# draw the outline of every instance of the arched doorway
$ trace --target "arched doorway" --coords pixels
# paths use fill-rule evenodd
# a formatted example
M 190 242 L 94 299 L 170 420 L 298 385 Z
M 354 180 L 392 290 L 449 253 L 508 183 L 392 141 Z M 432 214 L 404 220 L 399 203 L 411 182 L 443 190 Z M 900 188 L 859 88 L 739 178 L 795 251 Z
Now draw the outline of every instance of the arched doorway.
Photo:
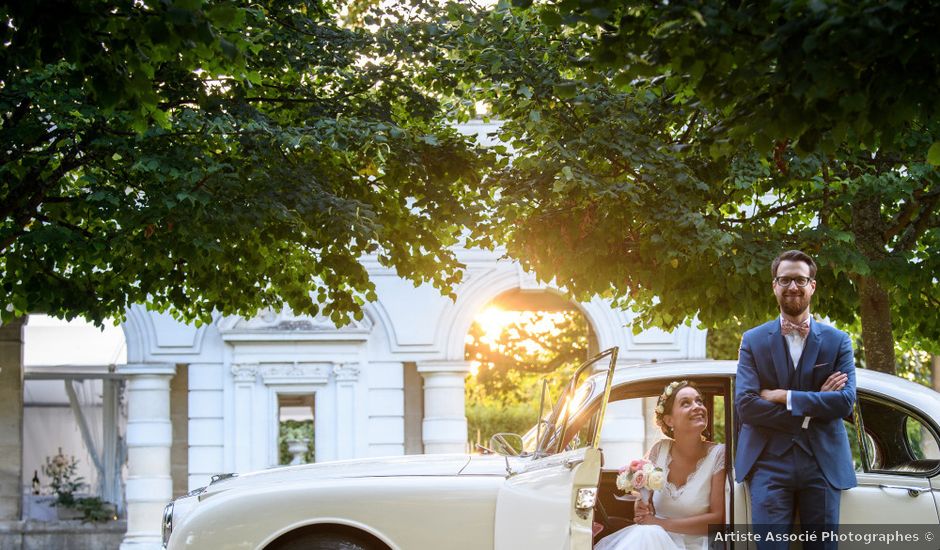
M 578 305 L 552 290 L 523 291 L 513 288 L 497 296 L 477 313 L 466 337 L 465 359 L 471 362 L 470 373 L 466 382 L 466 412 L 471 448 L 483 448 L 492 434 L 503 432 L 522 434 L 535 423 L 541 395 L 542 380 L 547 380 L 550 395 L 556 395 L 578 365 L 597 351 L 597 340 L 590 322 Z

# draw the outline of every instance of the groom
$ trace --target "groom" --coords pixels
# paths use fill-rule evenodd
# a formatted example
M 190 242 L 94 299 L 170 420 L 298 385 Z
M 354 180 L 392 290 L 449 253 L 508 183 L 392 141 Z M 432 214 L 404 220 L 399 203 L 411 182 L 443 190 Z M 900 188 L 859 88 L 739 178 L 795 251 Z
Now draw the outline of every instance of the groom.
M 736 379 L 735 408 L 741 424 L 735 460 L 736 481 L 748 480 L 751 499 L 752 521 L 764 539 L 769 531 L 785 535 L 791 531 L 796 509 L 805 533 L 816 531 L 818 543 L 804 543 L 804 548 L 837 548 L 837 542 L 821 542 L 820 529 L 838 529 L 841 491 L 857 485 L 850 448 L 842 419 L 851 416 L 856 397 L 853 352 L 850 340 L 845 333 L 811 319 L 809 308 L 816 285 L 816 265 L 812 258 L 800 251 L 792 250 L 781 254 L 772 262 L 773 290 L 780 308 L 780 316 L 745 333 L 740 348 Z M 757 544 L 759 549 L 788 548 L 789 542 L 763 541 Z

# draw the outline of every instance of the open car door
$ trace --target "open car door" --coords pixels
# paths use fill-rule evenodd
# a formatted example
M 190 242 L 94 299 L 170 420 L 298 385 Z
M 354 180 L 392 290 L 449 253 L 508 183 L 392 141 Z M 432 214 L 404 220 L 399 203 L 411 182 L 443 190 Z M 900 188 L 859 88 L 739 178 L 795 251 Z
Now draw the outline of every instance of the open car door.
M 499 491 L 497 499 L 494 540 L 494 550 L 516 550 L 523 548 L 570 550 L 590 550 L 592 546 L 592 525 L 602 458 L 599 447 L 600 431 L 616 362 L 618 347 L 609 349 L 590 359 L 579 367 L 560 397 L 541 433 L 536 450 L 522 462 L 516 462 Z M 593 411 L 589 419 L 577 413 L 589 409 Z M 603 391 L 598 391 L 598 384 L 604 384 Z M 599 407 L 590 406 L 599 399 Z

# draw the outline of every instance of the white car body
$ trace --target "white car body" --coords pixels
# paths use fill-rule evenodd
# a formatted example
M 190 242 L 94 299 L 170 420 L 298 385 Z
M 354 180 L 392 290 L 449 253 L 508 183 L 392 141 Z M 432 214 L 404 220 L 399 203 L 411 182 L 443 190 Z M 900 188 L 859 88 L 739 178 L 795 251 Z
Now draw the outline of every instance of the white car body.
M 528 456 L 473 455 L 425 455 L 344 461 L 280 468 L 224 479 L 171 503 L 164 518 L 168 549 L 276 549 L 291 533 L 351 533 L 370 550 L 452 549 L 457 550 L 513 550 L 522 548 L 591 549 L 595 495 L 609 507 L 619 506 L 609 499 L 618 463 L 602 468 L 602 453 L 598 436 L 585 446 Z M 920 420 L 918 442 L 926 450 L 906 461 L 896 453 L 880 451 L 876 441 L 884 435 L 864 427 L 869 441 L 859 453 L 859 487 L 843 492 L 842 524 L 920 523 L 937 526 L 940 489 L 940 456 L 929 455 L 940 436 L 940 393 L 894 376 L 861 370 L 857 374 L 858 400 L 855 423 L 864 423 L 865 406 L 873 410 L 886 434 L 895 423 L 882 420 L 895 412 L 906 433 L 914 433 L 906 426 Z M 694 378 L 731 403 L 735 361 L 693 361 L 621 367 L 609 376 L 605 364 L 581 386 L 567 420 L 574 430 L 585 417 L 602 420 L 608 394 L 611 400 L 654 395 L 670 380 Z M 735 524 L 748 524 L 749 509 L 745 485 L 736 484 L 727 506 Z M 559 425 L 566 416 L 560 412 L 555 420 Z M 533 445 L 534 427 L 527 440 Z M 747 544 L 737 543 L 734 548 L 748 548 Z

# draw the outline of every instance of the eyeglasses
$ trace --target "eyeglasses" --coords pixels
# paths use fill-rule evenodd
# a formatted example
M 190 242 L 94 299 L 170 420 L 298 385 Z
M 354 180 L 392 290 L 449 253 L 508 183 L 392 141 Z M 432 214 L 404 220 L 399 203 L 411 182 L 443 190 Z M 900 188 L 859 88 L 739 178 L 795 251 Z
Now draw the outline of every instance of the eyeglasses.
M 784 288 L 789 287 L 791 283 L 795 283 L 797 287 L 803 288 L 807 286 L 810 282 L 814 280 L 813 278 L 801 276 L 797 277 L 787 277 L 783 276 L 774 278 L 774 283 Z

